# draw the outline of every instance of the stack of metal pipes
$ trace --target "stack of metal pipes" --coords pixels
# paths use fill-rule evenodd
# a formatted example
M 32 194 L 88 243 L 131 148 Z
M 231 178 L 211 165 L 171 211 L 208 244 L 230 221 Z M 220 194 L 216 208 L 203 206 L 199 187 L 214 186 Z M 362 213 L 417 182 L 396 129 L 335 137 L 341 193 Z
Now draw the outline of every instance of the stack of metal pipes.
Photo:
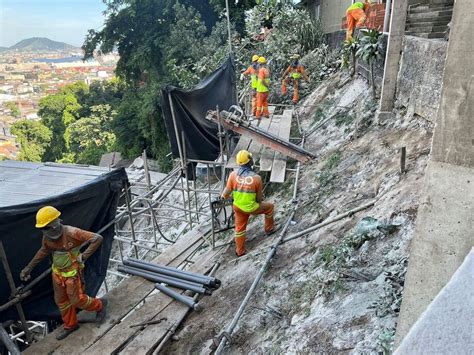
M 132 258 L 123 260 L 123 265 L 118 266 L 118 271 L 132 275 L 139 276 L 156 283 L 155 288 L 167 295 L 195 310 L 199 310 L 199 306 L 195 298 L 189 297 L 173 290 L 166 286 L 166 285 L 183 290 L 188 290 L 200 295 L 211 295 L 214 290 L 220 287 L 221 283 L 219 279 L 197 273 L 186 271 L 171 267 L 155 264 Z

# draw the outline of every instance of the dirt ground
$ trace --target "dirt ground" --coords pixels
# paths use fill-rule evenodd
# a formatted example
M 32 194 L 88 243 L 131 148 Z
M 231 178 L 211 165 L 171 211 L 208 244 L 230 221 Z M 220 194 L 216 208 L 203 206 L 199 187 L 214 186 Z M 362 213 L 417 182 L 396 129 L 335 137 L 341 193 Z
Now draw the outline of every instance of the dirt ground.
M 399 110 L 393 121 L 380 125 L 375 122 L 376 103 L 370 98 L 370 90 L 364 79 L 351 80 L 344 74 L 337 73 L 303 101 L 299 113 L 302 129 L 307 132 L 317 127 L 307 138 L 305 148 L 318 155 L 318 159 L 302 167 L 298 186 L 297 213 L 287 235 L 376 199 L 374 206 L 318 230 L 306 236 L 281 245 L 239 322 L 226 353 L 236 354 L 323 353 L 353 354 L 390 353 L 402 295 L 409 243 L 412 238 L 424 172 L 428 158 L 433 127 L 428 121 Z M 248 230 L 248 239 L 256 238 L 246 246 L 251 255 L 236 261 L 231 247 L 221 256 L 221 265 L 216 274 L 222 281 L 222 288 L 200 301 L 204 311 L 191 313 L 177 332 L 176 341 L 170 342 L 163 353 L 192 354 L 209 354 L 212 340 L 225 330 L 262 265 L 268 250 L 261 247 L 271 245 L 273 238 L 264 238 L 262 231 L 263 218 L 253 218 Z M 289 173 L 285 184 L 266 187 L 267 198 L 276 203 L 276 218 L 283 223 L 294 203 L 292 199 L 294 173 Z M 400 173 L 400 150 L 406 146 L 406 173 Z M 360 223 L 363 218 L 372 227 L 364 229 Z

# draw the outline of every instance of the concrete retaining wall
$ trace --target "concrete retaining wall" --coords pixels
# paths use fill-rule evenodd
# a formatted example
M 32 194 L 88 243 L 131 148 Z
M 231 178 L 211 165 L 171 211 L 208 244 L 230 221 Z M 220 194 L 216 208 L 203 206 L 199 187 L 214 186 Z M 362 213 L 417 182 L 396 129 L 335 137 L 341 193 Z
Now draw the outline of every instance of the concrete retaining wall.
M 415 113 L 432 122 L 435 122 L 440 101 L 444 68 L 447 50 L 447 42 L 443 40 L 427 39 L 409 36 L 405 36 L 402 55 L 398 77 L 397 88 L 397 105 L 407 107 L 409 111 Z

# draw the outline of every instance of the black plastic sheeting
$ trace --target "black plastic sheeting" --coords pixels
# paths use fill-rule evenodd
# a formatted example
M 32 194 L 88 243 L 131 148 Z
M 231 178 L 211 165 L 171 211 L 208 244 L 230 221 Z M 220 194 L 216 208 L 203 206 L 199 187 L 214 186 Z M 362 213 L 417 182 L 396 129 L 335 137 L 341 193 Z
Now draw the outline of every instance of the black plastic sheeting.
M 170 106 L 169 97 L 172 101 L 180 142 L 184 131 L 186 154 L 187 159 L 215 160 L 220 153 L 217 124 L 209 121 L 205 118 L 207 111 L 215 110 L 218 105 L 220 110 L 227 110 L 237 103 L 234 60 L 230 57 L 215 71 L 190 90 L 184 90 L 169 85 L 162 89 L 162 100 L 161 104 L 172 153 L 174 158 L 179 158 L 179 151 Z
M 127 175 L 123 168 L 105 174 L 78 188 L 60 195 L 26 204 L 0 208 L 0 238 L 5 248 L 11 270 L 17 287 L 22 283 L 19 277 L 20 272 L 29 262 L 41 245 L 42 235 L 40 231 L 35 228 L 35 219 L 37 210 L 46 205 L 52 205 L 62 212 L 61 218 L 64 224 L 71 225 L 86 230 L 95 232 L 110 221 L 114 219 L 122 188 L 127 182 Z M 59 310 L 54 302 L 51 277 L 46 277 L 32 289 L 33 294 L 22 302 L 27 320 L 52 320 L 60 318 Z M 114 233 L 114 223 L 108 229 L 101 233 L 104 238 L 102 246 L 86 261 L 85 275 L 86 293 L 92 296 L 96 295 L 105 277 L 111 251 Z M 10 290 L 3 267 L 0 265 L 0 304 L 4 304 L 9 300 Z M 19 320 L 15 307 L 11 307 L 0 314 L 0 321 L 13 320 Z M 51 266 L 51 258 L 47 257 L 34 270 L 31 275 L 33 279 Z

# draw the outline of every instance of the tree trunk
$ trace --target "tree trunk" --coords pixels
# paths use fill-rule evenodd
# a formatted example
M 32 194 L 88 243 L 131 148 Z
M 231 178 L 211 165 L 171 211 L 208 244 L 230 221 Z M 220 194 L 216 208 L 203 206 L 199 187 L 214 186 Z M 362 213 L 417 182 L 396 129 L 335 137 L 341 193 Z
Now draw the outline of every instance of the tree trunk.
M 356 73 L 356 55 L 355 51 L 353 51 L 351 52 L 352 62 L 352 68 L 351 77 L 354 77 Z
M 376 99 L 376 89 L 374 75 L 373 60 L 371 60 L 369 65 L 372 89 L 373 98 Z

